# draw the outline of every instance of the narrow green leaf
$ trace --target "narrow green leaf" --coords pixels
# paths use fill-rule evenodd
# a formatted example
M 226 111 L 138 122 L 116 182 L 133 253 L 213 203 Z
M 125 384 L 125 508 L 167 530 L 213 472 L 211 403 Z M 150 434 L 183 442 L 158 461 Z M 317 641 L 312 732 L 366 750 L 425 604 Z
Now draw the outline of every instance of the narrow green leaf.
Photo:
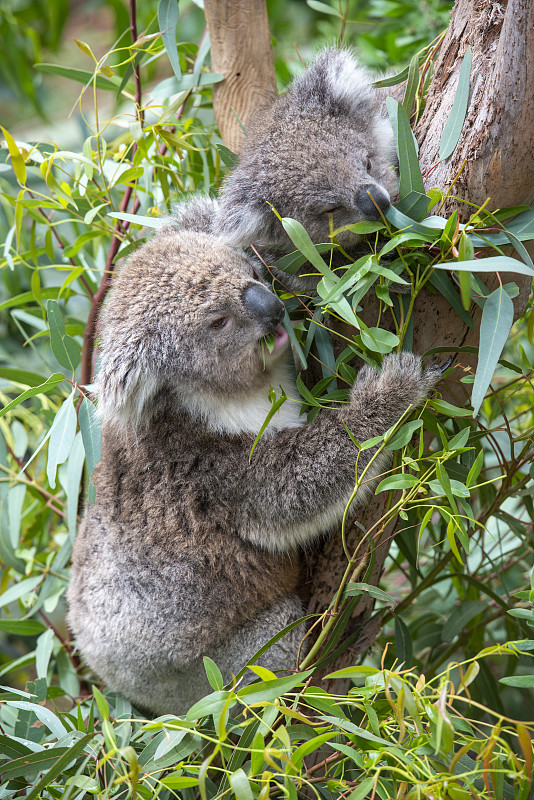
M 198 786 L 199 782 L 197 778 L 184 776 L 176 776 L 171 774 L 159 780 L 160 783 L 171 789 L 183 789 Z
M 529 265 L 511 257 L 503 256 L 496 256 L 492 257 L 461 261 L 454 261 L 435 264 L 432 266 L 436 269 L 451 271 L 486 272 L 500 271 L 498 272 L 513 272 L 528 275 L 534 278 L 534 271 Z
M 52 299 L 47 301 L 47 312 L 50 335 L 50 342 L 52 351 L 58 362 L 64 367 L 74 372 L 80 361 L 80 345 L 71 337 L 66 334 L 64 322 L 57 301 Z
M 315 750 L 319 750 L 323 744 L 338 735 L 337 731 L 329 731 L 331 732 L 321 734 L 310 739 L 295 749 L 291 757 L 291 761 L 295 768 L 288 764 L 286 768 L 286 773 L 295 774 L 301 769 L 304 757 Z
M 242 769 L 239 769 L 229 776 L 229 782 L 237 800 L 254 800 L 254 796 L 247 777 L 245 773 Z
M 401 200 L 412 192 L 417 192 L 424 195 L 425 191 L 412 131 L 407 114 L 403 107 L 391 98 L 387 98 L 388 112 L 394 102 L 397 106 L 396 111 L 397 135 L 399 166 L 399 196 Z
M 375 495 L 383 491 L 411 488 L 417 484 L 419 480 L 417 476 L 408 474 L 396 474 L 388 477 L 379 483 L 375 491 Z
M 205 671 L 210 685 L 215 691 L 219 691 L 223 689 L 224 683 L 221 672 L 218 666 L 211 658 L 204 656 L 203 659 Z
M 99 689 L 95 685 L 92 688 L 93 693 L 98 709 L 103 720 L 109 719 L 110 709 L 107 700 Z
M 25 184 L 27 175 L 26 165 L 21 153 L 15 141 L 9 132 L 4 127 L 0 126 L 0 130 L 3 132 L 11 158 L 11 164 L 16 178 L 21 184 Z
M 68 79 L 88 85 L 92 84 L 94 79 L 94 73 L 86 70 L 46 63 L 36 63 L 33 67 L 40 71 L 56 74 Z M 97 89 L 116 91 L 120 85 L 120 81 L 117 77 L 108 78 L 99 74 L 96 78 L 96 85 Z
M 48 667 L 53 647 L 54 633 L 52 629 L 48 629 L 39 636 L 35 653 L 35 658 L 37 677 L 46 679 Z
M 160 0 L 158 7 L 158 21 L 164 45 L 175 76 L 180 79 L 182 75 L 180 65 L 176 40 L 176 29 L 179 13 L 179 8 L 177 0 Z
M 37 386 L 32 387 L 24 392 L 16 398 L 8 403 L 3 409 L 0 409 L 0 417 L 4 415 L 11 410 L 29 398 L 42 393 L 46 393 L 57 386 L 61 382 L 66 379 L 62 373 L 55 373 L 43 383 Z
M 401 200 L 396 203 L 396 207 L 399 211 L 413 219 L 419 221 L 423 219 L 431 201 L 427 195 L 415 191 L 410 193 Z
M 410 117 L 419 82 L 419 55 L 417 54 L 412 57 L 409 65 L 408 76 L 404 97 L 402 105 L 408 117 Z
M 401 618 L 397 616 L 394 618 L 395 626 L 395 639 L 396 653 L 397 657 L 401 663 L 404 663 L 404 667 L 408 668 L 412 666 L 413 652 L 413 645 L 410 630 Z
M 47 477 L 51 487 L 55 489 L 57 466 L 65 462 L 69 455 L 76 432 L 76 411 L 73 403 L 74 393 L 74 388 L 69 397 L 65 400 L 57 413 L 52 426 L 48 449 L 47 470 Z
M 67 735 L 68 732 L 57 715 L 47 708 L 38 704 L 25 701 L 6 701 L 6 705 L 31 712 L 51 731 L 51 733 L 59 739 Z
M 436 398 L 429 401 L 430 406 L 440 413 L 441 413 L 449 417 L 464 417 L 471 416 L 471 412 L 467 409 L 455 406 L 444 400 Z
M 448 119 L 444 126 L 440 142 L 439 158 L 443 160 L 447 159 L 453 152 L 459 139 L 460 135 L 465 119 L 469 96 L 471 66 L 472 62 L 472 52 L 469 45 L 463 58 L 454 101 Z
M 361 329 L 361 338 L 365 347 L 373 352 L 378 352 L 384 354 L 388 354 L 398 345 L 400 341 L 397 335 L 388 331 L 376 327 Z
M 102 445 L 101 428 L 94 405 L 86 396 L 80 405 L 79 418 L 79 423 L 83 441 L 88 471 L 88 476 L 91 477 L 95 467 L 102 457 Z
M 332 272 L 320 255 L 304 227 L 296 220 L 289 218 L 282 218 L 282 224 L 286 232 L 297 249 L 303 253 L 310 262 L 322 275 L 327 277 L 336 284 L 339 280 L 336 274 Z
M 73 760 L 84 748 L 93 737 L 93 734 L 87 734 L 74 742 L 68 749 L 50 769 L 37 784 L 34 785 L 31 792 L 26 796 L 26 800 L 35 800 L 41 795 L 44 788 L 48 786 L 57 775 L 60 775 Z
M 534 688 L 534 674 L 529 675 L 521 675 L 505 677 L 500 679 L 499 682 L 506 685 L 511 686 L 518 688 L 526 688 L 530 689 Z
M 400 449 L 408 444 L 416 430 L 419 430 L 422 426 L 424 422 L 420 419 L 409 422 L 405 424 L 398 430 L 394 434 L 387 442 L 385 449 L 388 450 L 393 450 Z
M 139 225 L 141 227 L 148 227 L 157 229 L 162 223 L 161 217 L 153 217 L 137 215 L 121 212 L 109 212 L 107 216 Z
M 325 716 L 321 718 L 335 727 L 339 728 L 342 730 L 369 741 L 388 747 L 392 747 L 396 744 L 388 741 L 356 725 L 348 720 L 343 720 L 336 717 L 329 716 Z
M 395 601 L 393 597 L 378 587 L 366 583 L 356 582 L 349 582 L 346 587 L 343 593 L 343 596 L 355 596 L 366 593 L 376 599 L 391 605 L 395 605 Z
M 471 274 L 468 272 L 460 270 L 459 274 L 460 284 L 460 294 L 463 307 L 465 310 L 469 310 L 470 305 L 471 301 Z
M 2 631 L 20 636 L 35 636 L 41 634 L 45 629 L 44 625 L 38 621 L 33 619 L 26 620 L 8 619 L 0 619 L 0 631 Z
M 63 755 L 69 751 L 69 747 L 54 748 L 33 753 L 29 750 L 27 754 L 18 757 L 2 765 L 2 780 L 5 782 L 21 777 L 28 779 L 29 777 L 54 765 Z
M 0 607 L 3 607 L 31 593 L 43 580 L 43 576 L 35 576 L 23 580 L 12 586 L 0 595 Z
M 312 674 L 313 670 L 308 670 L 302 673 L 247 686 L 238 691 L 237 696 L 240 702 L 246 705 L 251 705 L 258 702 L 271 702 L 293 689 L 303 682 Z
M 64 487 L 67 499 L 67 519 L 69 535 L 71 542 L 74 542 L 77 526 L 77 519 L 80 485 L 83 469 L 85 454 L 81 431 L 78 431 L 73 442 L 68 459 L 67 468 L 67 473 Z
M 482 469 L 485 455 L 484 450 L 481 450 L 478 455 L 469 472 L 466 481 L 466 486 L 471 487 L 476 481 Z
M 339 10 L 319 0 L 306 0 L 307 5 L 312 9 L 322 14 L 335 16 L 342 19 L 342 16 L 339 11 Z
M 217 691 L 206 696 L 193 705 L 186 714 L 186 720 L 192 720 L 199 719 L 206 716 L 219 714 L 224 710 L 231 695 L 230 691 Z
M 219 154 L 222 162 L 228 167 L 232 170 L 236 165 L 238 160 L 238 156 L 234 153 L 227 147 L 221 144 L 217 144 L 216 147 Z
M 493 375 L 512 326 L 514 309 L 512 301 L 503 288 L 498 288 L 487 299 L 483 309 L 480 330 L 479 357 L 472 393 L 473 416 L 477 415 Z

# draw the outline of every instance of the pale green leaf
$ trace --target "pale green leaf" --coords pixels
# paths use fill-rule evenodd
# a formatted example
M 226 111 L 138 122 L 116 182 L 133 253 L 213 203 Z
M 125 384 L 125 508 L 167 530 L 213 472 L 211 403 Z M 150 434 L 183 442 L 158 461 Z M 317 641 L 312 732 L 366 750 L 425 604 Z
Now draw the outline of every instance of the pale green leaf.
M 447 159 L 453 152 L 459 139 L 460 135 L 465 119 L 469 96 L 471 66 L 472 62 L 472 54 L 471 47 L 468 45 L 463 59 L 454 101 L 448 119 L 444 126 L 440 142 L 439 158 L 442 160 Z
M 503 289 L 499 288 L 488 297 L 483 308 L 480 330 L 479 356 L 472 394 L 473 416 L 477 415 L 493 375 L 512 326 L 514 310 L 512 301 Z
M 177 0 L 160 0 L 158 7 L 158 20 L 163 42 L 170 62 L 175 75 L 179 79 L 182 77 L 176 41 L 176 29 L 179 13 L 179 8 Z

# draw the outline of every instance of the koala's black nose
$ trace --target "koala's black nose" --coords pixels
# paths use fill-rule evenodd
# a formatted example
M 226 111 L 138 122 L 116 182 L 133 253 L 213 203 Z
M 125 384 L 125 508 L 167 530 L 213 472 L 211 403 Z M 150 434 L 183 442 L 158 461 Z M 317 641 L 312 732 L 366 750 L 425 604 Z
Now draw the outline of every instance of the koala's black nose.
M 386 190 L 376 185 L 366 185 L 356 198 L 356 204 L 359 210 L 364 214 L 366 219 L 371 220 L 376 220 L 380 219 L 380 215 L 376 205 L 384 214 L 390 205 L 390 196 Z
M 243 294 L 243 301 L 246 309 L 257 321 L 270 328 L 275 328 L 282 320 L 284 316 L 284 306 L 281 300 L 271 291 L 266 287 L 256 284 L 252 284 L 246 288 Z

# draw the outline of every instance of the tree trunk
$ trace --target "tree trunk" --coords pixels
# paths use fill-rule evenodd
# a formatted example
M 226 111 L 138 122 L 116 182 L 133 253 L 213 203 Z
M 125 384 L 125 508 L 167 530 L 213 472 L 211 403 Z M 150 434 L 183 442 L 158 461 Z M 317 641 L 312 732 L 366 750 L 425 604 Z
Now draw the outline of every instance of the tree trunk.
M 205 0 L 204 7 L 210 36 L 212 71 L 225 75 L 225 80 L 215 87 L 213 103 L 216 120 L 224 142 L 233 152 L 237 152 L 244 136 L 239 121 L 245 126 L 256 110 L 276 97 L 277 89 L 270 35 L 265 0 Z
M 454 195 L 479 205 L 491 196 L 490 209 L 534 202 L 534 130 L 532 123 L 534 108 L 534 3 L 530 0 L 509 0 L 499 5 L 491 0 L 457 0 L 435 67 L 425 110 L 416 131 L 420 146 L 420 160 L 427 187 L 437 186 L 444 191 L 454 183 Z M 481 310 L 475 305 L 471 310 L 475 323 L 475 330 L 466 329 L 463 322 L 443 297 L 423 290 L 419 296 L 414 311 L 414 352 L 421 353 L 438 346 L 477 345 Z M 332 535 L 314 558 L 308 577 L 309 613 L 323 613 L 330 603 L 347 565 L 340 536 Z M 472 47 L 473 59 L 470 99 L 460 142 L 449 160 L 439 163 L 439 140 L 454 99 L 462 58 L 468 45 Z M 373 530 L 376 548 L 374 564 L 367 582 L 378 585 L 395 529 L 395 521 L 382 530 L 374 529 L 384 512 L 385 497 L 380 495 L 371 499 L 359 520 L 368 532 Z M 372 618 L 373 600 L 363 598 L 353 616 L 351 628 L 360 630 L 360 638 L 328 670 L 339 669 L 352 663 L 373 643 L 380 628 L 380 619 Z M 514 302 L 516 319 L 524 310 L 530 291 L 531 279 L 523 275 L 512 275 L 520 291 Z M 453 378 L 439 388 L 462 403 L 466 398 L 466 385 L 459 382 L 460 375 L 456 369 Z M 375 324 L 376 303 L 369 296 L 363 315 L 367 324 Z M 353 552 L 362 534 L 355 526 L 347 536 L 348 550 Z M 490 291 L 499 285 L 497 275 L 482 276 Z M 475 360 L 461 355 L 462 366 L 473 366 Z M 250 90 L 244 105 L 249 109 L 255 104 Z M 344 691 L 341 683 L 337 680 L 329 689 Z M 453 197 L 448 203 L 448 212 L 455 206 Z M 264 4 L 250 0 L 250 7 Z M 239 8 L 247 4 L 241 0 Z

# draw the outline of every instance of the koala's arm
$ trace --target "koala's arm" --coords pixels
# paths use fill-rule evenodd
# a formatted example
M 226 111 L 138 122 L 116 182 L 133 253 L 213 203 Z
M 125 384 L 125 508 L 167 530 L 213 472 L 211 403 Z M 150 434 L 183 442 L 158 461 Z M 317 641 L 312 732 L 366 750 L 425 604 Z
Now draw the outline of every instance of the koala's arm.
M 241 489 L 237 506 L 237 527 L 242 536 L 269 550 L 290 550 L 326 531 L 341 520 L 344 509 L 354 490 L 357 450 L 345 428 L 345 424 L 357 440 L 361 442 L 387 431 L 402 415 L 409 405 L 419 405 L 440 377 L 439 367 L 423 371 L 418 357 L 404 353 L 385 357 L 381 373 L 366 367 L 362 369 L 352 390 L 349 404 L 338 412 L 323 412 L 310 424 L 301 428 L 286 429 L 270 436 L 264 435 L 253 454 L 250 466 L 234 479 Z M 365 479 L 371 481 L 384 467 L 385 459 L 380 457 L 374 462 Z M 362 452 L 358 462 L 358 474 L 362 473 L 375 451 L 371 449 Z

